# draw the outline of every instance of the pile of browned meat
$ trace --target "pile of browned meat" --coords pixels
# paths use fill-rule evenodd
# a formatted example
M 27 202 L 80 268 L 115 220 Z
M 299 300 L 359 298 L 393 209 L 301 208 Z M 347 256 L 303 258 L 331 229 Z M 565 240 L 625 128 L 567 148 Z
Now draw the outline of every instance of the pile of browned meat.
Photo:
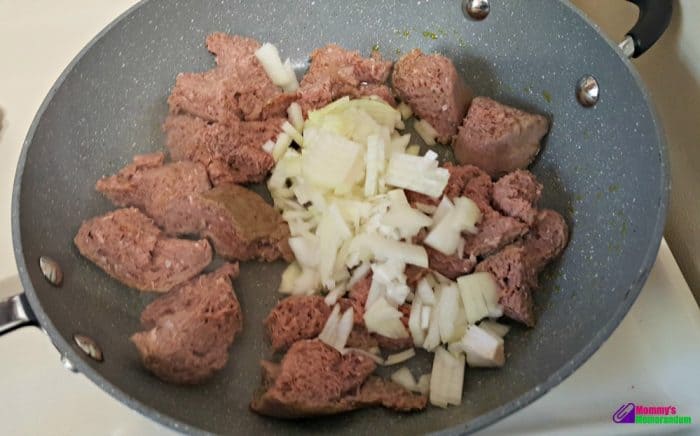
M 164 381 L 188 384 L 201 383 L 226 365 L 230 347 L 243 325 L 243 316 L 231 282 L 238 274 L 238 260 L 294 260 L 288 244 L 289 230 L 279 213 L 253 192 L 239 185 L 264 181 L 276 162 L 261 146 L 279 134 L 290 104 L 297 101 L 305 114 L 344 96 L 378 96 L 395 107 L 399 98 L 436 129 L 438 142 L 452 143 L 461 166 L 446 164 L 451 176 L 443 194 L 451 198 L 465 195 L 478 204 L 483 216 L 477 235 L 470 235 L 460 256 L 446 256 L 428 247 L 430 268 L 452 278 L 477 270 L 493 272 L 502 289 L 501 303 L 507 316 L 532 327 L 535 321 L 532 296 L 540 270 L 563 250 L 569 231 L 562 217 L 554 211 L 536 209 L 543 186 L 524 168 L 532 161 L 549 126 L 543 116 L 529 114 L 481 97 L 473 98 L 449 58 L 413 51 L 394 65 L 374 51 L 369 59 L 332 44 L 313 51 L 309 69 L 296 92 L 286 93 L 272 83 L 253 54 L 261 45 L 253 39 L 217 33 L 207 37 L 207 47 L 216 57 L 216 67 L 206 72 L 180 74 L 168 100 L 170 112 L 163 126 L 170 163 L 163 152 L 137 156 L 117 174 L 100 179 L 95 188 L 121 209 L 84 221 L 74 240 L 79 252 L 117 280 L 139 290 L 165 293 L 147 306 L 140 317 L 144 330 L 131 337 L 146 367 Z M 335 413 L 379 404 L 402 412 L 426 408 L 427 396 L 409 392 L 393 382 L 372 376 L 376 363 L 360 351 L 342 354 L 317 339 L 331 311 L 322 296 L 293 296 L 280 301 L 264 322 L 274 353 L 285 353 L 280 362 L 263 361 L 263 385 L 250 406 L 260 413 L 284 418 Z M 340 305 L 354 308 L 355 322 L 347 347 L 363 350 L 401 350 L 412 346 L 412 339 L 394 340 L 367 332 L 362 317 L 371 281 L 370 275 L 356 283 Z M 411 204 L 436 205 L 440 200 L 407 191 Z M 213 252 L 231 262 L 213 272 L 202 273 L 212 260 Z M 427 270 L 408 267 L 409 282 L 415 284 Z M 393 89 L 386 85 L 393 68 Z

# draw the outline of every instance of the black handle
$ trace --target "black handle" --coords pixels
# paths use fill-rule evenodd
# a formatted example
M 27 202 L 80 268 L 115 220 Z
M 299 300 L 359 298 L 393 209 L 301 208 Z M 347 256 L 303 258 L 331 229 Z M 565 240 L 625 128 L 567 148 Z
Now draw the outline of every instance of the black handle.
M 670 22 L 673 8 L 672 4 L 673 0 L 627 0 L 639 7 L 639 16 L 637 21 L 633 28 L 626 35 L 631 37 L 634 44 L 634 50 L 632 57 L 637 58 L 650 48 L 662 35 L 667 28 Z

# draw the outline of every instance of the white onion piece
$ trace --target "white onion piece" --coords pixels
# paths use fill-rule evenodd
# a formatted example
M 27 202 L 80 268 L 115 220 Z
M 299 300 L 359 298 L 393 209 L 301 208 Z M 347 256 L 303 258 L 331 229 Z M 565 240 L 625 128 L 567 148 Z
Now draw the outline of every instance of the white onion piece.
M 431 197 L 437 197 L 441 195 L 449 179 L 449 171 L 444 168 L 438 167 L 438 162 L 416 156 L 406 154 L 394 153 L 390 158 L 385 177 L 388 185 L 411 190 L 417 192 L 422 193 Z
M 408 324 L 409 330 L 415 346 L 418 347 L 422 347 L 425 339 L 425 331 L 427 327 L 423 327 L 422 322 L 422 311 L 423 305 L 419 298 L 415 298 L 411 305 Z
M 413 114 L 413 112 L 410 106 L 403 102 L 401 102 L 398 106 L 397 108 L 401 114 L 402 119 L 406 120 L 410 118 Z
M 303 114 L 301 106 L 296 101 L 290 104 L 287 110 L 288 118 L 290 122 L 296 130 L 300 132 L 303 131 L 304 125 L 304 121 Z
M 298 236 L 289 238 L 288 242 L 291 249 L 294 254 L 296 260 L 304 267 L 312 268 L 317 266 L 319 262 L 319 242 L 318 238 L 312 235 L 304 237 Z
M 385 360 L 384 365 L 387 366 L 395 365 L 406 361 L 414 357 L 416 353 L 412 347 L 401 352 L 389 355 Z
M 432 286 L 430 284 L 427 278 L 424 278 L 419 281 L 416 287 L 416 291 L 422 302 L 427 305 L 435 305 L 436 301 Z
M 285 92 L 294 92 L 298 90 L 299 84 L 295 73 L 292 66 L 289 58 L 287 58 L 284 63 L 283 66 L 285 72 L 286 78 L 286 82 L 280 86 L 282 87 Z
M 436 139 L 438 135 L 437 131 L 425 120 L 420 120 L 414 123 L 414 128 L 416 132 L 423 140 L 428 146 L 432 146 L 436 145 Z
M 431 316 L 432 312 L 432 307 L 428 306 L 421 307 L 420 321 L 420 325 L 423 330 L 428 329 L 430 325 Z
M 282 125 L 282 129 L 284 133 L 288 134 L 298 145 L 303 146 L 304 144 L 304 140 L 302 134 L 288 121 L 284 121 Z
M 436 212 L 437 208 L 437 206 L 427 204 L 423 203 L 415 203 L 414 208 L 428 215 L 432 215 Z
M 294 294 L 295 286 L 296 281 L 302 273 L 301 268 L 297 262 L 293 262 L 287 266 L 283 273 L 281 277 L 281 281 L 278 290 L 278 292 L 285 294 Z
M 268 140 L 260 147 L 269 154 L 272 154 L 275 144 L 276 143 L 271 140 Z
M 428 257 L 424 247 L 418 245 L 397 241 L 387 239 L 375 234 L 363 234 L 356 237 L 353 242 L 357 249 L 367 249 L 374 255 L 375 259 L 382 260 L 393 259 L 407 264 L 411 264 L 425 268 L 428 268 Z
M 489 362 L 491 366 L 501 366 L 505 363 L 504 344 L 504 339 L 478 326 L 474 325 L 468 327 L 466 332 L 460 343 L 468 355 L 471 354 Z
M 384 298 L 379 298 L 366 311 L 363 317 L 368 331 L 373 332 L 392 339 L 400 339 L 408 337 L 409 335 L 401 321 L 402 313 L 395 308 L 388 304 Z
M 462 231 L 477 232 L 476 223 L 481 219 L 481 214 L 477 205 L 470 199 L 466 197 L 460 197 L 455 199 L 453 208 L 449 210 L 439 222 L 434 226 L 425 239 L 424 243 L 446 255 L 454 255 L 458 250 Z
M 446 196 L 444 196 L 438 205 L 433 214 L 433 223 L 430 228 L 433 228 L 441 222 L 448 214 L 454 207 L 454 205 L 450 199 Z
M 409 133 L 404 135 L 397 136 L 394 138 L 392 138 L 389 147 L 389 151 L 388 155 L 395 153 L 407 153 L 407 148 L 410 142 L 411 136 Z
M 440 344 L 440 339 L 439 320 L 437 315 L 431 315 L 429 325 L 425 339 L 423 343 L 423 348 L 431 352 Z
M 398 283 L 391 283 L 386 286 L 386 296 L 389 301 L 393 304 L 397 306 L 404 304 L 410 292 L 410 288 L 406 284 Z
M 474 324 L 486 317 L 492 317 L 496 318 L 502 316 L 502 306 L 498 303 L 501 291 L 493 276 L 487 272 L 478 272 L 460 277 L 457 280 L 463 304 L 466 312 L 467 320 L 468 324 Z
M 327 320 L 321 332 L 318 337 L 318 339 L 327 344 L 334 347 L 337 330 L 341 315 L 340 312 L 340 305 L 336 304 L 333 308 L 330 315 Z
M 420 147 L 421 146 L 413 144 L 415 145 L 410 145 L 407 147 L 406 148 L 405 153 L 409 155 L 418 156 L 420 153 Z
M 391 375 L 390 379 L 394 382 L 405 388 L 407 390 L 412 391 L 416 390 L 417 383 L 409 369 L 406 367 L 402 367 Z
M 282 87 L 283 85 L 287 85 L 290 79 L 287 71 L 284 66 L 280 58 L 277 48 L 272 43 L 265 43 L 255 51 L 255 56 L 272 82 L 276 85 Z
M 358 267 L 353 270 L 352 275 L 348 283 L 348 286 L 351 287 L 364 278 L 371 269 L 371 265 L 367 262 L 362 262 Z
M 456 356 L 452 354 L 444 348 L 440 347 L 436 349 L 431 373 L 430 384 L 430 403 L 439 407 L 446 407 L 449 405 L 457 405 L 461 404 L 465 366 L 465 356 L 461 353 Z
M 459 311 L 459 295 L 458 288 L 452 285 L 442 287 L 441 295 L 436 308 L 437 313 L 434 316 L 438 318 L 441 341 L 447 343 L 453 337 L 455 333 L 457 316 Z
M 485 320 L 479 323 L 479 328 L 480 327 L 498 336 L 503 337 L 508 333 L 510 329 L 509 325 L 502 324 L 495 321 L 489 320 Z
M 425 395 L 429 394 L 430 390 L 430 385 L 431 375 L 429 374 L 424 374 L 419 377 L 417 384 L 416 382 L 416 392 L 418 392 L 424 395 Z
M 343 284 L 339 286 L 337 286 L 328 293 L 324 299 L 324 302 L 329 306 L 333 306 L 337 304 L 338 299 L 342 297 L 346 292 L 346 288 Z

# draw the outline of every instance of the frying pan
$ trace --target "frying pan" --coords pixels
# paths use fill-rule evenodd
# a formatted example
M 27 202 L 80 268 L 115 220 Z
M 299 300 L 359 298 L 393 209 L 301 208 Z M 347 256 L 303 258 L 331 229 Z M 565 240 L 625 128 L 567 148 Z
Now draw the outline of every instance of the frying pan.
M 448 433 L 470 432 L 491 424 L 538 398 L 573 372 L 609 337 L 635 300 L 655 259 L 664 226 L 669 188 L 669 170 L 662 130 L 639 78 L 625 55 L 641 55 L 661 34 L 670 20 L 671 1 L 635 1 L 641 10 L 639 21 L 619 51 L 568 3 L 551 0 L 491 0 L 489 16 L 480 21 L 468 18 L 460 1 L 385 1 L 303 0 L 289 1 L 197 0 L 142 1 L 110 25 L 77 56 L 50 91 L 30 129 L 18 165 L 14 187 L 12 217 L 15 257 L 25 292 L 1 303 L 0 314 L 4 333 L 22 325 L 40 325 L 67 362 L 120 401 L 159 422 L 188 433 L 295 434 L 330 432 L 353 435 L 387 429 L 400 435 L 444 430 Z M 290 422 L 263 418 L 248 411 L 248 404 L 259 381 L 258 360 L 270 354 L 262 336 L 262 319 L 278 299 L 276 290 L 284 264 L 244 263 L 235 286 L 245 313 L 244 332 L 232 347 L 229 365 L 209 382 L 199 387 L 170 386 L 143 370 L 128 336 L 139 329 L 139 312 L 154 296 L 125 288 L 80 256 L 71 241 L 82 220 L 111 210 L 112 206 L 92 188 L 99 177 L 116 172 L 136 154 L 164 148 L 160 126 L 167 112 L 166 98 L 178 72 L 209 69 L 214 62 L 203 46 L 206 34 L 220 30 L 275 43 L 302 74 L 310 51 L 331 41 L 367 54 L 375 44 L 390 59 L 415 47 L 449 56 L 476 93 L 549 116 L 553 123 L 542 152 L 531 169 L 545 185 L 542 205 L 563 212 L 572 228 L 572 237 L 565 255 L 545 272 L 535 297 L 539 322 L 533 330 L 516 327 L 507 339 L 507 362 L 503 370 L 467 370 L 462 406 L 403 416 L 376 408 L 323 419 Z M 576 83 L 587 74 L 598 80 L 600 98 L 594 107 L 583 107 L 576 99 Z M 47 255 L 59 263 L 64 275 L 62 286 L 53 286 L 43 276 L 37 259 Z M 75 334 L 87 335 L 102 352 L 102 361 L 91 358 L 74 341 Z M 429 361 L 426 357 L 415 363 L 425 370 Z

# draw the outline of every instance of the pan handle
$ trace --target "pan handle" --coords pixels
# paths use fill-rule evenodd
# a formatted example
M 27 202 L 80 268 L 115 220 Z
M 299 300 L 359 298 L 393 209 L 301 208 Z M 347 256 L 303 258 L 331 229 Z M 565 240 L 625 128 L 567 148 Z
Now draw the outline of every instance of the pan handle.
M 628 33 L 627 31 L 626 38 L 618 45 L 626 57 L 637 58 L 646 51 L 660 38 L 667 28 L 670 22 L 673 8 L 672 4 L 674 0 L 627 0 L 639 7 L 639 15 L 636 23 Z
M 38 321 L 28 302 L 24 293 L 22 293 L 0 301 L 0 335 L 3 335 L 21 327 L 30 326 L 39 326 Z

